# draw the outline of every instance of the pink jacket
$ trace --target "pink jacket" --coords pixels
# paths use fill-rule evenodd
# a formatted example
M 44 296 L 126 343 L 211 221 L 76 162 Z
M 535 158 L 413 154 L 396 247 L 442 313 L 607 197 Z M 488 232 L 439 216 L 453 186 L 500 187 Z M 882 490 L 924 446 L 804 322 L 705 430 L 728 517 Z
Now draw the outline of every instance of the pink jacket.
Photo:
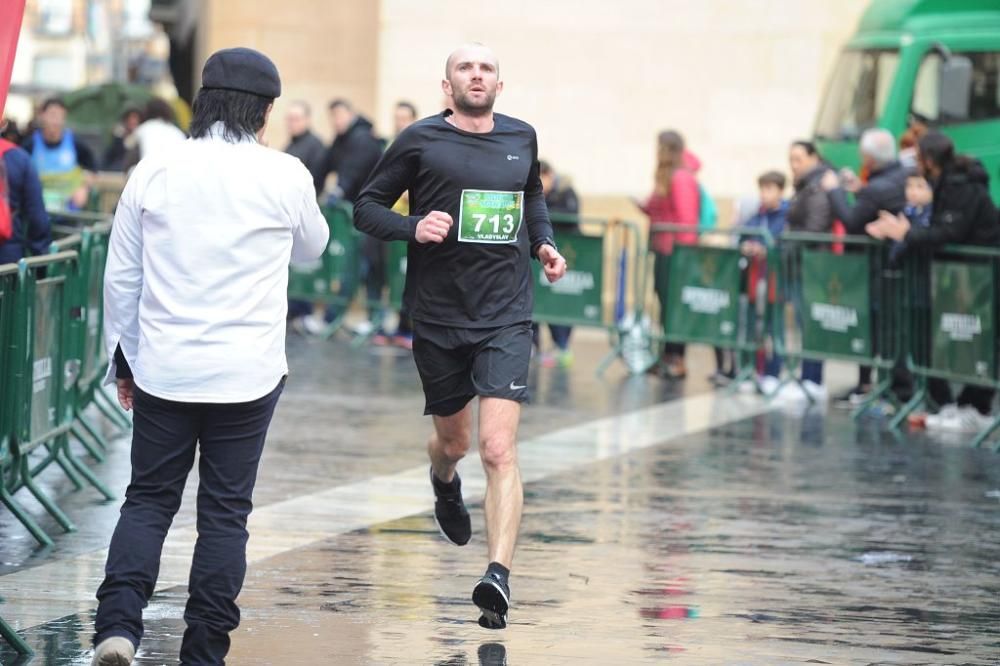
M 651 224 L 666 223 L 697 226 L 700 212 L 700 191 L 695 175 L 701 166 L 700 160 L 690 151 L 685 151 L 683 158 L 683 167 L 675 171 L 672 177 L 670 196 L 651 194 L 643 207 L 643 211 L 649 216 Z M 686 245 L 696 244 L 697 240 L 697 233 L 693 231 L 676 234 L 663 232 L 651 234 L 651 247 L 657 254 L 672 254 L 675 234 L 678 243 Z

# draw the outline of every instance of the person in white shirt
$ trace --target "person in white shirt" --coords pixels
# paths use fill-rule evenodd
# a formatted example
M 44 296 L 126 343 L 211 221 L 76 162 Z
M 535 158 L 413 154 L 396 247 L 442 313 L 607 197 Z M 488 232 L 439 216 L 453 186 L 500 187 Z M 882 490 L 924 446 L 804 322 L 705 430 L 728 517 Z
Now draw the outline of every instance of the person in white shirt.
M 112 359 L 105 382 L 116 382 L 122 407 L 133 410 L 132 477 L 110 547 L 104 580 L 97 593 L 93 665 L 130 665 L 143 634 L 142 611 L 154 591 L 163 543 L 199 448 L 198 537 L 192 563 L 180 659 L 183 664 L 222 664 L 230 645 L 229 633 L 240 624 L 236 599 L 246 572 L 247 519 L 252 507 L 252 493 L 267 430 L 287 373 L 285 339 L 288 263 L 318 259 L 328 244 L 328 227 L 317 205 L 312 177 L 297 158 L 260 145 L 274 100 L 281 92 L 276 66 L 260 52 L 238 47 L 213 53 L 203 68 L 202 85 L 193 107 L 192 138 L 140 161 L 127 183 L 116 211 L 105 275 L 105 344 Z
M 153 97 L 146 105 L 143 110 L 143 121 L 130 136 L 125 139 L 125 146 L 134 157 L 134 161 L 138 161 L 167 150 L 186 139 L 184 132 L 179 129 L 175 123 L 175 115 L 169 103 L 161 98 Z

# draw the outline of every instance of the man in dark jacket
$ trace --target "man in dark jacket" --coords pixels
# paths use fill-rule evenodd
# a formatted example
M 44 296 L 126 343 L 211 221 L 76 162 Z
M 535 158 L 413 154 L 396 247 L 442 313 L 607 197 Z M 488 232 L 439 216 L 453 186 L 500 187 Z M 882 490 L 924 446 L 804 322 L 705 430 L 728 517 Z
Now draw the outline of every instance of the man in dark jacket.
M 372 125 L 370 121 L 354 112 L 350 103 L 342 99 L 337 99 L 331 103 L 329 109 L 330 117 L 336 136 L 327 154 L 327 173 L 337 173 L 337 196 L 353 204 L 370 174 L 381 157 L 384 146 L 382 141 L 374 135 Z
M 552 219 L 552 225 L 558 235 L 579 234 L 579 202 L 577 194 L 569 182 L 554 171 L 553 167 L 545 161 L 539 161 L 539 173 L 546 205 Z M 572 330 L 571 326 L 549 324 L 550 337 L 557 350 L 553 353 L 541 353 L 540 363 L 544 367 L 569 367 L 573 361 L 573 356 L 568 347 Z M 536 350 L 540 350 L 540 329 L 537 323 L 532 324 L 533 340 Z
M 845 180 L 855 181 L 854 193 L 855 201 L 853 206 L 848 206 L 846 193 L 836 174 L 831 171 L 823 177 L 822 184 L 828 195 L 834 218 L 841 220 L 849 234 L 864 234 L 866 225 L 878 219 L 880 211 L 884 210 L 894 214 L 901 213 L 906 204 L 905 192 L 907 172 L 897 159 L 895 138 L 888 130 L 877 128 L 864 131 L 859 143 L 863 171 L 868 173 L 868 183 L 860 187 L 852 173 Z M 858 384 L 847 392 L 836 399 L 837 403 L 847 407 L 860 405 L 872 390 L 872 366 L 860 366 Z M 873 282 L 881 277 L 873 275 Z
M 936 251 L 950 244 L 995 247 L 1000 243 L 1000 222 L 997 211 L 989 195 L 988 176 L 980 161 L 955 154 L 953 141 L 945 135 L 932 130 L 919 141 L 919 161 L 921 170 L 934 185 L 933 210 L 928 228 L 914 225 L 903 215 L 881 214 L 879 220 L 867 228 L 869 235 L 907 243 L 908 247 Z M 986 417 L 992 410 L 994 390 L 982 386 L 966 385 L 958 397 L 957 406 L 951 406 L 950 413 L 945 414 L 952 397 L 949 384 L 945 380 L 929 379 L 927 388 L 933 400 L 944 407 L 941 417 L 951 421 L 944 429 L 980 429 L 990 422 Z M 921 287 L 930 290 L 929 278 Z M 928 416 L 928 428 L 933 424 Z
M 5 242 L 0 242 L 0 264 L 13 263 L 27 255 L 42 255 L 47 253 L 52 240 L 49 221 L 44 205 L 41 182 L 30 155 L 23 149 L 5 140 L 0 139 L 0 190 L 6 183 L 7 193 L 7 200 L 12 216 L 13 236 Z
M 897 159 L 895 140 L 891 133 L 883 129 L 870 129 L 862 135 L 859 146 L 862 158 L 862 169 L 869 174 L 867 184 L 855 190 L 855 206 L 848 205 L 845 191 L 835 173 L 829 172 L 823 177 L 822 184 L 828 195 L 834 218 L 840 219 L 849 234 L 863 234 L 865 225 L 878 219 L 880 211 L 885 210 L 895 214 L 901 213 L 906 204 L 905 195 L 906 171 Z
M 309 171 L 313 178 L 317 194 L 323 190 L 326 174 L 327 158 L 326 149 L 322 142 L 313 132 L 311 128 L 311 111 L 309 105 L 303 101 L 296 101 L 291 103 L 286 113 L 286 125 L 290 137 L 290 141 L 284 152 L 299 158 Z
M 343 99 L 336 99 L 329 105 L 329 114 L 335 138 L 327 153 L 324 181 L 330 173 L 336 173 L 336 187 L 332 193 L 333 197 L 353 204 L 380 158 L 384 148 L 384 142 L 374 135 L 371 122 L 354 111 L 350 103 Z M 377 305 L 381 300 L 387 277 L 388 248 L 384 242 L 365 235 L 362 241 L 362 278 L 365 284 L 367 301 L 369 305 L 369 322 L 362 323 L 355 331 L 360 334 L 379 333 L 375 330 L 383 316 L 383 310 Z M 351 299 L 357 287 L 353 280 L 349 279 L 341 283 L 340 294 L 344 299 Z M 307 317 L 304 323 L 307 331 L 320 334 L 327 328 L 315 318 Z M 327 324 L 335 320 L 342 311 L 339 307 L 329 306 L 324 317 Z

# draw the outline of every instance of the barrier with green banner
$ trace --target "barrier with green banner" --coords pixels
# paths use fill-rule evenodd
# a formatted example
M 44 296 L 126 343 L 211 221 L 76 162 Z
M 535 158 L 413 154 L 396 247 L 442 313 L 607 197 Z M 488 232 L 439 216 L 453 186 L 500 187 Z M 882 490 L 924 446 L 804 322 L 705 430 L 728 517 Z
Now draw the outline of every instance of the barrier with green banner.
M 634 347 L 641 356 L 649 344 L 649 331 L 639 326 L 642 316 L 641 303 L 636 303 L 627 323 L 623 325 L 626 293 L 639 294 L 644 282 L 641 259 L 644 252 L 637 227 L 634 223 L 553 214 L 554 241 L 567 261 L 567 274 L 555 284 L 549 283 L 540 264 L 536 260 L 531 261 L 534 303 L 533 320 L 539 323 L 600 328 L 609 334 L 611 349 L 598 365 L 596 371 L 598 377 L 620 356 L 634 373 L 634 365 L 640 365 L 645 361 L 631 362 L 630 348 Z M 609 265 L 618 269 L 609 276 L 607 270 Z M 634 268 L 627 263 L 630 258 L 635 262 Z
M 869 366 L 878 370 L 878 382 L 853 412 L 853 418 L 859 418 L 884 400 L 895 403 L 890 369 L 905 364 L 906 350 L 904 340 L 906 332 L 904 301 L 905 286 L 901 269 L 889 262 L 889 245 L 864 236 L 841 236 L 832 234 L 805 232 L 786 232 L 779 238 L 782 292 L 794 309 L 797 326 L 792 341 L 781 335 L 779 352 L 790 361 L 791 380 L 801 385 L 793 370 L 804 359 L 819 361 L 834 360 Z
M 868 276 L 870 272 L 869 259 L 866 254 L 836 255 L 829 251 L 804 249 L 802 253 L 801 281 L 802 285 L 802 347 L 804 355 L 821 354 L 825 357 L 835 357 L 867 363 L 873 352 L 870 310 L 871 304 Z
M 893 429 L 901 427 L 911 413 L 930 402 L 929 383 L 931 379 L 975 385 L 996 390 L 1000 389 L 1000 374 L 997 367 L 998 294 L 996 281 L 1000 275 L 1000 247 L 946 246 L 934 250 L 914 251 L 908 259 L 904 273 L 907 290 L 906 329 L 909 333 L 907 348 L 909 365 L 915 377 L 914 395 L 898 412 L 890 424 Z M 971 438 L 971 446 L 981 446 L 1000 425 L 1000 414 L 994 414 L 992 422 Z
M 15 432 L 18 425 L 16 420 L 20 414 L 18 382 L 14 381 L 15 373 L 20 371 L 19 356 L 14 345 L 15 326 L 24 322 L 24 316 L 18 316 L 19 306 L 16 295 L 19 282 L 19 270 L 17 264 L 0 265 L 0 338 L 5 342 L 0 347 L 0 376 L 4 377 L 3 398 L 0 402 L 0 501 L 29 531 L 42 545 L 52 545 L 52 540 L 13 496 L 13 492 L 19 485 L 20 464 L 19 449 L 15 448 Z
M 107 405 L 101 409 L 111 418 L 117 416 L 121 425 L 130 425 L 99 386 L 105 363 L 102 339 L 103 277 L 111 225 L 109 215 L 60 211 L 51 213 L 55 238 L 51 255 L 31 258 L 0 268 L 0 335 L 5 343 L 0 348 L 0 368 L 5 379 L 0 410 L 0 500 L 41 545 L 52 545 L 52 539 L 13 497 L 21 489 L 26 487 L 65 530 L 73 530 L 73 524 L 36 483 L 35 478 L 55 462 L 78 490 L 87 482 L 109 500 L 113 495 L 71 449 L 71 433 L 97 461 L 104 458 L 100 433 L 84 419 L 83 409 L 93 402 L 101 406 L 94 396 L 103 397 Z M 85 430 L 90 430 L 96 447 L 83 436 Z
M 81 245 L 81 274 L 86 278 L 80 282 L 85 291 L 86 309 L 84 319 L 85 325 L 84 346 L 81 356 L 82 363 L 80 380 L 83 385 L 91 385 L 103 378 L 106 357 L 103 340 L 103 291 L 104 271 L 107 259 L 107 250 L 111 228 L 110 224 L 103 224 L 83 230 Z
M 35 283 L 34 306 L 29 315 L 32 320 L 29 337 L 28 360 L 31 371 L 31 394 L 25 396 L 29 417 L 25 423 L 28 427 L 21 431 L 23 446 L 42 441 L 59 426 L 60 399 L 61 395 L 60 384 L 62 377 L 63 341 L 60 327 L 63 311 L 63 299 L 66 289 L 66 277 L 39 280 Z
M 75 268 L 78 257 L 77 252 L 63 252 L 21 261 L 18 267 L 18 283 L 11 340 L 10 371 L 14 409 L 11 424 L 13 434 L 11 448 L 18 463 L 17 481 L 7 488 L 12 493 L 25 486 L 65 531 L 75 531 L 73 523 L 40 488 L 35 481 L 35 476 L 51 462 L 58 462 L 75 484 L 80 485 L 68 462 L 61 454 L 56 439 L 70 430 L 70 425 L 61 422 L 64 393 L 64 329 L 71 312 L 66 309 L 68 276 Z M 28 457 L 34 450 L 45 447 L 48 455 L 42 463 L 33 468 Z M 51 538 L 32 532 L 41 543 L 51 544 Z
M 48 444 L 51 455 L 34 468 L 36 472 L 53 461 L 60 464 L 78 489 L 82 488 L 84 479 L 108 500 L 115 498 L 111 492 L 74 453 L 70 445 L 70 433 L 94 460 L 102 463 L 110 446 L 86 414 L 86 409 L 93 405 L 123 432 L 130 428 L 131 422 L 101 388 L 107 361 L 103 343 L 103 280 L 111 225 L 107 222 L 83 228 L 79 233 L 54 242 L 53 251 L 74 249 L 78 254 L 78 261 L 52 270 L 52 274 L 64 274 L 68 281 L 66 296 L 68 300 L 63 318 L 64 375 L 60 425 L 69 427 L 68 434 L 63 427 L 54 444 Z
M 567 271 L 564 277 L 556 283 L 550 283 L 545 276 L 543 268 L 538 262 L 531 262 L 534 275 L 534 320 L 547 323 L 580 326 L 604 326 L 603 308 L 604 280 L 604 238 L 557 231 L 554 239 L 567 263 Z
M 80 257 L 70 276 L 70 292 L 76 316 L 66 322 L 67 348 L 76 366 L 71 369 L 77 377 L 76 384 L 68 393 L 64 405 L 65 418 L 72 423 L 71 432 L 96 462 L 103 462 L 109 444 L 101 433 L 91 422 L 86 413 L 87 408 L 93 405 L 123 432 L 130 427 L 130 422 L 118 406 L 111 401 L 100 387 L 107 361 L 102 338 L 103 326 L 103 279 L 111 224 L 103 223 L 82 229 L 78 232 L 58 239 L 52 246 L 55 251 L 76 251 Z M 107 496 L 106 488 L 98 484 L 94 484 Z
M 651 224 L 651 234 L 697 234 L 697 242 L 693 244 L 675 244 L 670 255 L 655 255 L 650 272 L 655 292 L 661 301 L 660 314 L 661 332 L 653 337 L 655 342 L 700 343 L 735 352 L 736 375 L 731 383 L 734 389 L 747 379 L 756 384 L 755 361 L 751 356 L 764 347 L 771 305 L 769 295 L 773 289 L 774 271 L 767 268 L 774 242 L 766 230 L 750 229 L 701 229 L 687 225 Z M 743 288 L 745 259 L 736 245 L 741 238 L 754 239 L 766 249 L 766 256 L 760 263 L 766 269 L 755 273 L 754 284 L 747 289 Z M 658 344 L 651 365 L 662 361 Z
M 82 349 L 80 353 L 82 365 L 80 373 L 76 403 L 76 423 L 103 449 L 107 449 L 108 445 L 87 418 L 83 410 L 93 403 L 102 414 L 122 431 L 127 431 L 132 424 L 119 407 L 100 387 L 108 361 L 103 339 L 103 284 L 111 224 L 99 224 L 85 229 L 81 232 L 80 261 L 80 280 L 81 298 L 84 305 L 84 328 L 80 342 Z M 79 428 L 74 428 L 74 433 L 95 458 L 101 460 L 101 454 L 90 446 Z
M 954 375 L 991 382 L 996 380 L 996 314 L 994 298 L 996 279 L 992 265 L 949 261 L 932 263 L 931 342 L 931 369 L 946 375 Z
M 352 209 L 349 204 L 343 203 L 332 206 L 325 206 L 321 208 L 329 227 L 330 237 L 327 248 L 321 258 L 313 262 L 290 265 L 288 295 L 290 299 L 302 300 L 340 308 L 340 313 L 328 326 L 323 336 L 327 337 L 336 332 L 342 324 L 348 308 L 355 296 L 359 282 L 360 240 L 362 235 L 354 229 Z
M 667 307 L 663 313 L 664 339 L 670 341 L 704 343 L 730 348 L 737 348 L 738 303 L 740 291 L 740 253 L 737 249 L 695 246 L 676 246 L 670 258 L 667 282 Z

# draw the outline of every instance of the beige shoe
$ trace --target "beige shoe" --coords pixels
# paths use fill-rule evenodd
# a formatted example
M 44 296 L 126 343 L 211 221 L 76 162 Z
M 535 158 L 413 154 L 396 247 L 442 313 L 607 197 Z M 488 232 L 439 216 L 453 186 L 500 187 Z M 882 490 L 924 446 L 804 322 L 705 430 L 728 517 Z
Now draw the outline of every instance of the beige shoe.
M 111 637 L 101 642 L 96 648 L 91 666 L 131 666 L 135 653 L 135 648 L 132 643 L 128 639 L 121 637 Z

